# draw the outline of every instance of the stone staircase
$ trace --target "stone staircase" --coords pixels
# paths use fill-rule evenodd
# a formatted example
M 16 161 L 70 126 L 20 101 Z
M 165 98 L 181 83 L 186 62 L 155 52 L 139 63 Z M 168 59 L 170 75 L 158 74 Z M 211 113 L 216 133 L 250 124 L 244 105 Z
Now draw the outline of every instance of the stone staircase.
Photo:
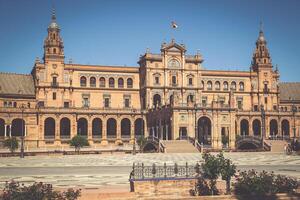
M 284 150 L 284 146 L 288 143 L 286 141 L 282 140 L 265 140 L 265 142 L 271 146 L 271 152 L 282 152 L 283 154 Z
M 161 141 L 165 147 L 165 153 L 199 153 L 199 152 L 189 141 L 185 140 L 161 140 Z

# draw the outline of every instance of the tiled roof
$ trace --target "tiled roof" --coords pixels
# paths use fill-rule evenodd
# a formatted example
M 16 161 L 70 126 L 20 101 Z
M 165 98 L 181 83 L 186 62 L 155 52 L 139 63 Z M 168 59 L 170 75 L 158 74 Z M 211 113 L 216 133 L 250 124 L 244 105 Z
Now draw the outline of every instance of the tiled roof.
M 300 82 L 282 82 L 284 83 L 279 83 L 280 100 L 300 100 Z
M 31 75 L 24 74 L 6 73 L 0 73 L 0 96 L 8 95 L 13 96 L 35 96 L 35 90 L 33 78 Z

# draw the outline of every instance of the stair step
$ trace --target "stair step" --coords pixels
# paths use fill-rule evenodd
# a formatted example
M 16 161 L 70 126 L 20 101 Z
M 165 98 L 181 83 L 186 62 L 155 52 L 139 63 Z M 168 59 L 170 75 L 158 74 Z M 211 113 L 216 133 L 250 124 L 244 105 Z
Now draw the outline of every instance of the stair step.
M 185 140 L 169 140 L 167 141 L 162 141 L 162 142 L 166 148 L 166 153 L 198 153 L 199 151 L 189 142 Z

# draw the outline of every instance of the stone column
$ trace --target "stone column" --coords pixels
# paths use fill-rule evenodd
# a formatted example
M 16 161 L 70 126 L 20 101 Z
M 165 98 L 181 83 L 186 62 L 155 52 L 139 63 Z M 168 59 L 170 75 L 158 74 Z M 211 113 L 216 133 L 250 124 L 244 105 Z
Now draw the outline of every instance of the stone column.
M 101 145 L 107 145 L 108 144 L 107 137 L 107 123 L 106 118 L 103 118 L 102 125 L 102 136 Z
M 148 137 L 149 135 L 149 130 L 146 120 L 143 119 L 143 124 L 144 128 L 143 126 L 144 133 L 144 137 Z
M 55 136 L 55 140 L 60 140 L 60 125 L 59 121 L 60 123 L 59 117 L 56 117 L 55 120 L 55 131 L 56 129 L 55 134 L 54 138 Z
M 164 125 L 166 126 L 166 140 L 168 140 L 168 135 L 169 131 L 168 128 L 168 124 Z
M 9 137 L 11 137 L 12 127 L 11 123 L 9 126 Z
M 132 145 L 135 140 L 134 126 L 134 123 L 131 123 L 130 132 L 130 142 Z
M 7 124 L 5 124 L 4 137 L 7 137 Z
M 71 138 L 77 135 L 77 125 L 76 116 L 72 116 L 71 121 L 70 119 L 71 123 L 71 131 L 70 136 Z
M 90 116 L 88 119 L 88 130 L 87 137 L 89 141 L 92 141 L 92 120 Z
M 253 120 L 251 119 L 249 119 L 249 136 L 253 136 L 254 135 L 253 130 Z
M 122 143 L 121 136 L 121 122 L 118 118 L 117 121 L 117 128 L 116 139 L 115 143 L 117 144 Z

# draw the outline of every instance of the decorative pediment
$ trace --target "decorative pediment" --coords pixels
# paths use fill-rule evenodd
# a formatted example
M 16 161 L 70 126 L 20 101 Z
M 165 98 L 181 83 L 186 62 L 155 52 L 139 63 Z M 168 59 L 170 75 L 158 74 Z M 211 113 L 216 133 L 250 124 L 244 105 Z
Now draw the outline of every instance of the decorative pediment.
M 182 43 L 181 45 L 174 42 L 176 41 L 172 40 L 171 43 L 168 44 L 164 43 L 162 45 L 161 51 L 179 52 L 185 52 L 186 50 L 184 45 Z

